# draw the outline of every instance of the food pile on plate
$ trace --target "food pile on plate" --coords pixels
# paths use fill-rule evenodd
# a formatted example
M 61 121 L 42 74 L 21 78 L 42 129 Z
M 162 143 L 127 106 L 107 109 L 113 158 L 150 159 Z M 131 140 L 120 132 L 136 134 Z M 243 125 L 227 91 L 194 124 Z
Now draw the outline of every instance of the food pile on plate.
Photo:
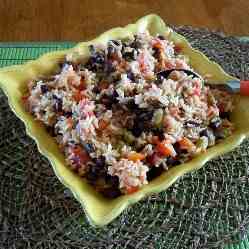
M 65 155 L 68 166 L 107 197 L 114 198 L 122 194 L 130 194 L 137 191 L 151 180 L 170 168 L 190 160 L 197 155 L 203 152 L 231 134 L 234 128 L 230 120 L 230 114 L 233 108 L 232 96 L 226 92 L 205 86 L 205 80 L 201 77 L 194 77 L 185 73 L 182 69 L 193 71 L 186 55 L 181 53 L 181 47 L 173 43 L 162 35 L 152 36 L 147 32 L 134 35 L 124 40 L 111 40 L 106 44 L 89 45 L 90 56 L 81 60 L 76 60 L 70 53 L 65 59 L 57 73 L 46 78 L 37 79 L 28 83 L 29 93 L 24 98 L 25 104 L 29 112 L 38 120 L 43 122 L 48 130 L 56 139 L 61 149 Z M 158 72 L 165 70 L 172 70 L 167 78 Z

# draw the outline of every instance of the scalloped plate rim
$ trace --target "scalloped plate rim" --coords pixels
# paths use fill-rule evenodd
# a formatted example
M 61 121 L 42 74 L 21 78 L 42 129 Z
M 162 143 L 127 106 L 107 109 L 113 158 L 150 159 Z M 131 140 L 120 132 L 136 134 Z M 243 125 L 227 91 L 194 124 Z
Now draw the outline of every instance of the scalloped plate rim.
M 14 105 L 14 102 L 8 92 L 7 88 L 0 80 L 0 85 L 8 99 L 9 104 L 11 109 L 20 120 L 24 123 L 27 134 L 36 142 L 39 152 L 47 158 L 52 165 L 52 167 L 56 175 L 63 185 L 70 189 L 74 196 L 80 203 L 90 223 L 95 226 L 102 226 L 107 224 L 115 218 L 125 209 L 132 204 L 154 193 L 158 193 L 166 189 L 176 181 L 180 177 L 186 173 L 201 168 L 208 161 L 235 148 L 248 136 L 249 132 L 247 133 L 238 132 L 233 135 L 237 138 L 222 148 L 220 148 L 218 152 L 214 151 L 217 146 L 212 147 L 213 151 L 197 157 L 187 163 L 172 168 L 169 172 L 172 173 L 170 181 L 166 181 L 151 187 L 151 183 L 146 186 L 136 193 L 130 195 L 128 199 L 120 202 L 115 208 L 111 210 L 103 217 L 96 219 L 92 213 L 87 210 L 85 200 L 82 200 L 78 194 L 76 189 L 62 176 L 58 172 L 57 166 L 55 160 L 56 155 L 51 155 L 49 151 L 40 142 L 35 133 L 31 131 L 32 120 L 26 120 L 21 113 L 19 113 Z M 209 60 L 204 54 L 197 50 L 192 48 L 184 36 L 183 36 L 171 31 L 164 23 L 161 18 L 156 15 L 152 14 L 141 18 L 134 24 L 130 24 L 122 28 L 114 28 L 105 32 L 93 40 L 94 41 L 102 40 L 100 38 L 106 36 L 110 37 L 114 32 L 118 30 L 123 32 L 132 27 L 136 27 L 145 20 L 146 21 L 150 21 L 150 19 L 160 23 L 164 31 L 169 31 L 186 46 L 194 53 L 199 56 L 208 63 L 213 65 L 215 67 L 222 73 L 224 77 L 234 78 L 224 72 L 221 66 L 215 62 Z M 38 59 L 30 61 L 22 65 L 18 65 L 10 66 L 0 69 L 0 77 L 8 77 L 8 73 L 23 70 L 27 70 L 38 65 L 42 61 L 64 55 L 64 54 L 81 48 L 87 46 L 91 41 L 81 42 L 72 48 L 53 52 L 46 53 L 39 57 Z

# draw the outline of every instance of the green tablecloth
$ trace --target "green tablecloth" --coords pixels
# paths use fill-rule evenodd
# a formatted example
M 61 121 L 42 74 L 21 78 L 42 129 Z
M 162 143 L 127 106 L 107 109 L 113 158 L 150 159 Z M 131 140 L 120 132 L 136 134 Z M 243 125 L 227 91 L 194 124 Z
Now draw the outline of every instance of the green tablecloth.
M 53 174 L 46 159 L 39 155 L 33 141 L 25 136 L 23 126 L 8 109 L 6 99 L 0 91 L 0 181 L 0 199 L 0 248 L 215 248 L 249 248 L 249 243 L 246 230 L 248 226 L 248 207 L 247 203 L 243 206 L 243 199 L 249 198 L 247 167 L 248 161 L 248 142 L 246 142 L 236 151 L 209 163 L 205 168 L 184 177 L 166 192 L 143 201 L 127 210 L 117 221 L 103 229 L 96 229 L 89 226 L 80 210 L 78 203 L 72 199 L 71 195 L 58 181 Z M 0 67 L 16 64 L 20 64 L 36 58 L 43 53 L 71 47 L 74 43 L 66 42 L 34 43 L 0 43 Z M 202 31 L 180 28 L 178 30 L 188 36 L 194 46 L 208 46 L 203 50 L 215 60 L 217 46 L 229 48 L 236 41 L 235 47 L 241 44 L 234 38 L 226 38 L 222 35 L 213 33 L 209 35 L 208 31 Z M 212 41 L 207 44 L 204 40 L 210 40 L 213 36 L 216 43 L 212 48 Z M 216 60 L 228 60 L 229 58 L 219 58 Z M 241 243 L 230 244 L 235 240 Z M 203 44 L 198 43 L 203 38 Z M 213 208 L 206 207 L 213 204 Z M 228 66 L 228 70 L 232 71 Z

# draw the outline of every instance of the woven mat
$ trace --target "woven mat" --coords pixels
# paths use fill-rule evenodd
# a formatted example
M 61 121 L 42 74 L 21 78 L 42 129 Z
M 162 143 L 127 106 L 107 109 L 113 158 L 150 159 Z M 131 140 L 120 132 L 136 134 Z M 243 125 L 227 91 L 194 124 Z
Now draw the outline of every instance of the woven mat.
M 172 248 L 177 249 L 202 248 L 249 248 L 247 233 L 249 226 L 249 153 L 248 149 L 249 141 L 245 141 L 242 145 L 233 152 L 207 163 L 203 169 L 184 176 L 168 190 L 139 202 L 128 209 L 111 224 L 102 229 L 94 228 L 89 225 L 79 204 L 58 180 L 55 176 L 47 160 L 39 154 L 34 141 L 27 136 L 23 125 L 10 110 L 5 96 L 0 91 L 0 248 L 12 249 L 17 248 L 50 248 L 70 249 L 81 248 L 118 248 L 122 249 L 139 248 Z M 225 37 L 221 34 L 209 32 L 205 30 L 196 30 L 186 27 L 180 27 L 176 30 L 183 34 L 191 41 L 193 46 L 200 49 L 212 59 L 220 63 L 230 73 L 241 78 L 249 78 L 249 44 L 232 37 Z M 70 43 L 52 43 L 6 44 L 0 43 L 0 66 L 22 63 L 45 52 L 72 46 Z

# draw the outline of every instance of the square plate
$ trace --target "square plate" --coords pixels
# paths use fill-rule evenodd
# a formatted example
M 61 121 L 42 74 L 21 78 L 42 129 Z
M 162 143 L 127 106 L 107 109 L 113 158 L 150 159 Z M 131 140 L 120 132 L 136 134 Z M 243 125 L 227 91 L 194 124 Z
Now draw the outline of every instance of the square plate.
M 138 20 L 135 24 L 131 24 L 123 28 L 114 28 L 104 33 L 92 41 L 80 43 L 72 49 L 48 53 L 35 60 L 22 65 L 6 67 L 0 70 L 0 84 L 8 98 L 10 106 L 15 114 L 24 122 L 27 133 L 36 141 L 39 151 L 48 158 L 57 176 L 62 183 L 71 190 L 75 197 L 81 204 L 89 220 L 91 225 L 102 226 L 108 224 L 124 210 L 128 206 L 153 193 L 156 193 L 166 189 L 177 180 L 177 178 L 190 171 L 200 168 L 209 160 L 215 157 L 231 150 L 240 144 L 249 134 L 249 97 L 235 96 L 235 108 L 232 114 L 232 120 L 235 124 L 236 129 L 233 135 L 217 145 L 209 149 L 204 153 L 187 163 L 182 164 L 171 169 L 152 181 L 137 192 L 129 195 L 124 195 L 112 200 L 104 198 L 101 194 L 97 193 L 86 181 L 71 171 L 66 165 L 64 156 L 60 151 L 56 141 L 46 131 L 43 125 L 32 117 L 25 109 L 22 103 L 22 97 L 27 91 L 27 82 L 32 79 L 54 72 L 58 67 L 58 62 L 63 60 L 66 54 L 71 53 L 79 53 L 81 58 L 89 56 L 88 46 L 91 44 L 104 43 L 111 39 L 122 39 L 147 29 L 153 35 L 160 34 L 167 35 L 168 39 L 181 46 L 184 54 L 188 55 L 192 67 L 201 75 L 207 74 L 211 75 L 210 82 L 214 84 L 223 83 L 234 78 L 223 71 L 219 65 L 211 61 L 204 55 L 200 52 L 192 48 L 185 38 L 166 26 L 162 19 L 156 15 L 148 15 Z

